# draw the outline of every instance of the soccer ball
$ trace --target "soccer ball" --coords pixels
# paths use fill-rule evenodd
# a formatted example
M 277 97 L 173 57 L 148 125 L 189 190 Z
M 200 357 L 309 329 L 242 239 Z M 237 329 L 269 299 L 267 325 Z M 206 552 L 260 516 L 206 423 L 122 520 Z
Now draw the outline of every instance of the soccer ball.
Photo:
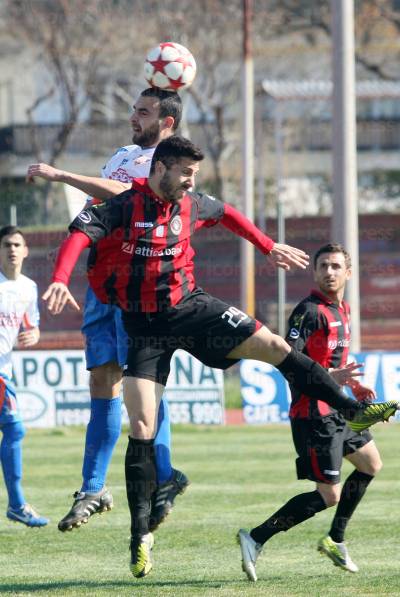
M 193 56 L 188 49 L 178 43 L 170 42 L 160 43 L 160 44 L 148 52 L 144 66 L 144 75 L 150 86 L 166 90 L 177 91 L 189 87 L 192 83 L 196 74 L 196 64 Z

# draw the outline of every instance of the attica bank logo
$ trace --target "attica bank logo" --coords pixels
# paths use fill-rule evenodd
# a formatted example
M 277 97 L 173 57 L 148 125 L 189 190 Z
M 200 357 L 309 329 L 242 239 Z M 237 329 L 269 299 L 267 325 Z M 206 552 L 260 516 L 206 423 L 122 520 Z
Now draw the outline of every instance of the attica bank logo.
M 38 393 L 27 390 L 18 390 L 17 395 L 17 399 L 23 422 L 30 423 L 39 420 L 46 413 L 48 406 L 44 398 Z

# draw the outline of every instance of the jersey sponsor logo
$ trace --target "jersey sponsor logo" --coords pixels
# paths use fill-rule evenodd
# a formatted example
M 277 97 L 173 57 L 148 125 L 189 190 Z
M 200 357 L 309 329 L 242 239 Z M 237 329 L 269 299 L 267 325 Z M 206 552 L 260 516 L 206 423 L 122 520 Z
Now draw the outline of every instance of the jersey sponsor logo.
M 144 164 L 150 161 L 151 161 L 151 157 L 149 156 L 142 155 L 135 159 L 134 163 L 135 165 L 139 165 Z
M 291 328 L 290 332 L 289 333 L 289 338 L 293 339 L 295 340 L 299 338 L 300 334 L 300 332 L 295 328 Z
M 87 224 L 91 222 L 92 219 L 90 214 L 86 211 L 82 211 L 78 216 L 78 219 Z
M 171 230 L 174 235 L 178 235 L 181 233 L 182 229 L 182 222 L 181 217 L 178 215 L 171 219 L 170 226 Z
M 337 340 L 328 340 L 328 347 L 330 350 L 334 350 L 339 347 L 349 347 L 350 345 L 350 340 L 348 339 L 341 339 Z
M 149 247 L 138 247 L 134 250 L 136 255 L 140 255 L 146 257 L 156 257 L 171 256 L 180 255 L 182 252 L 182 247 L 174 247 L 157 250 Z
M 334 328 L 342 326 L 342 322 L 340 321 L 329 322 L 329 327 Z
M 122 252 L 124 252 L 132 255 L 134 251 L 134 244 L 129 242 L 123 242 L 121 248 Z
M 17 313 L 8 313 L 0 312 L 0 326 L 5 327 L 10 327 L 14 328 L 15 327 L 19 328 L 21 323 L 21 317 L 19 317 Z
M 137 228 L 149 228 L 153 227 L 153 223 L 151 222 L 141 222 L 135 221 L 134 226 Z
M 109 177 L 108 178 L 122 182 L 126 182 L 125 183 L 133 181 L 133 177 L 129 175 L 125 169 L 120 167 L 117 170 L 113 171 Z

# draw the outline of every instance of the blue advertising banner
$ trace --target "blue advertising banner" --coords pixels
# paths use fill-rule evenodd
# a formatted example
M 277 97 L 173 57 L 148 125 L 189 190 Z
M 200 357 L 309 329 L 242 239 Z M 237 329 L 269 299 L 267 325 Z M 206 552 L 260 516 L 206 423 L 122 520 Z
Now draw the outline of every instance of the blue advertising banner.
M 281 374 L 272 365 L 252 360 L 242 360 L 240 368 L 241 392 L 244 418 L 247 423 L 256 424 L 262 424 L 288 421 L 288 414 L 291 396 L 288 385 Z M 363 384 L 373 388 L 377 394 L 377 401 L 396 400 L 400 401 L 400 353 L 377 353 L 360 353 L 352 355 L 349 360 L 364 363 L 363 369 L 364 375 L 360 380 Z

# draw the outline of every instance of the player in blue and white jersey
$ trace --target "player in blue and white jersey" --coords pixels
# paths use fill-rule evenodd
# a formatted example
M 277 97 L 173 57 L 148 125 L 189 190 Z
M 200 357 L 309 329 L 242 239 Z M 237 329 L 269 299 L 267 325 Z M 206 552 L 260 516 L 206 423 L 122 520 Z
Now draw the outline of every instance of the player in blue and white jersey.
M 29 527 L 41 527 L 47 525 L 48 519 L 39 515 L 26 501 L 21 484 L 22 476 L 22 442 L 25 432 L 18 406 L 14 386 L 12 382 L 12 350 L 16 342 L 21 347 L 27 348 L 37 343 L 39 339 L 39 315 L 37 299 L 37 287 L 35 282 L 21 273 L 22 265 L 28 251 L 22 232 L 14 226 L 7 226 L 0 229 L 0 429 L 2 433 L 2 439 L 0 447 L 0 458 L 8 499 L 7 518 L 13 521 L 22 523 Z

